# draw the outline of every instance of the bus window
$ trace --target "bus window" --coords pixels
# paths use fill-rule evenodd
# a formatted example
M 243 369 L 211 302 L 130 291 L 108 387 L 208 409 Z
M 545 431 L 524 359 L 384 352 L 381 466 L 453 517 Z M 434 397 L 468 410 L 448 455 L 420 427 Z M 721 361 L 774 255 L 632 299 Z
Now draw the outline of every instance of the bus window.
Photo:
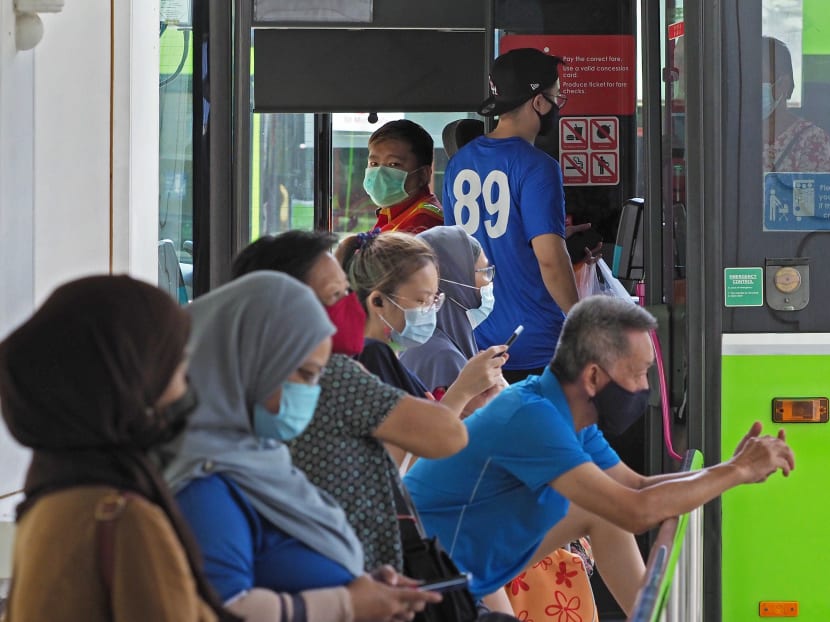
M 427 130 L 434 142 L 433 176 L 430 186 L 437 198 L 442 202 L 443 177 L 448 159 L 442 143 L 442 133 L 445 126 L 451 122 L 464 117 L 473 118 L 475 114 L 453 113 L 378 113 L 378 121 L 370 123 L 368 113 L 333 113 L 333 183 L 332 230 L 340 234 L 370 230 L 376 221 L 375 207 L 363 189 L 363 181 L 368 155 L 368 141 L 371 134 L 385 123 L 397 119 L 408 119 L 420 125 Z
M 315 146 L 314 115 L 309 113 L 254 113 L 252 117 L 250 239 L 254 240 L 264 235 L 271 235 L 291 229 L 314 229 L 314 152 Z
M 160 23 L 159 112 L 159 205 L 158 240 L 171 240 L 179 262 L 188 299 L 192 298 L 191 278 L 192 272 L 193 214 L 192 137 L 192 100 L 193 96 L 192 65 L 192 30 L 186 23 L 190 17 L 183 15 L 168 15 L 162 10 L 162 16 L 175 21 Z

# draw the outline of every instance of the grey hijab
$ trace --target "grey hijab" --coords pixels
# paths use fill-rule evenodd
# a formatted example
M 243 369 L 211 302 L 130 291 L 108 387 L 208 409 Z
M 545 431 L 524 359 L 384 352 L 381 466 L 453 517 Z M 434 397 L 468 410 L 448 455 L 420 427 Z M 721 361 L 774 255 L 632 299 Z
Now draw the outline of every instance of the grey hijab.
M 478 353 L 472 327 L 466 313 L 466 309 L 478 307 L 481 303 L 480 291 L 475 288 L 475 262 L 481 250 L 477 241 L 471 237 L 458 225 L 434 227 L 416 235 L 431 246 L 437 255 L 440 273 L 439 288 L 446 294 L 446 301 L 438 313 L 436 330 L 430 340 L 422 346 L 408 349 L 400 355 L 401 361 L 431 390 L 437 387 L 445 387 L 452 383 L 467 360 Z M 464 287 L 455 283 L 461 283 L 472 287 Z
M 254 404 L 263 402 L 274 393 L 315 347 L 335 330 L 311 289 L 289 276 L 270 271 L 252 273 L 200 297 L 188 309 L 192 317 L 189 377 L 199 396 L 200 402 L 185 431 L 163 454 L 165 478 L 175 493 L 194 479 L 220 473 L 237 484 L 257 511 L 268 521 L 320 553 L 341 564 L 356 576 L 363 573 L 363 550 L 343 511 L 334 499 L 310 483 L 301 471 L 293 467 L 290 452 L 283 443 L 264 444 L 253 435 L 251 422 Z

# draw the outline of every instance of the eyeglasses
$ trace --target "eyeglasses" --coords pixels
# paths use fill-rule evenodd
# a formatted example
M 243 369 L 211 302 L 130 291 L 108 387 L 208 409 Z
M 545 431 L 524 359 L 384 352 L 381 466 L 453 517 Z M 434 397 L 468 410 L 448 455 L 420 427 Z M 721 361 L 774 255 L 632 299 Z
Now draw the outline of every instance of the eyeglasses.
M 560 110 L 566 105 L 568 98 L 564 95 L 556 95 L 551 98 L 551 97 L 544 93 L 541 93 L 542 97 L 551 104 L 555 106 Z
M 488 267 L 475 269 L 475 273 L 481 273 L 486 282 L 490 282 L 493 281 L 495 273 L 495 265 L 489 265 Z
M 387 298 L 400 309 L 405 311 L 406 309 L 395 302 L 392 298 L 407 300 L 418 303 L 419 307 L 414 307 L 423 314 L 427 314 L 434 310 L 437 312 L 443 305 L 445 301 L 445 296 L 444 292 L 438 292 L 433 298 L 431 302 L 425 303 L 405 297 L 392 294 L 386 296 Z

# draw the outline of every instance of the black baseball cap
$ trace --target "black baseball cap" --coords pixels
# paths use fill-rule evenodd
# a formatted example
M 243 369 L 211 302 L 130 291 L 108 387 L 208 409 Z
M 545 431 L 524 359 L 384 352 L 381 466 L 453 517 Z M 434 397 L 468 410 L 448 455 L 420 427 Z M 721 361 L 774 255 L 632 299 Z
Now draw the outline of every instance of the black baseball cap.
M 502 54 L 494 61 L 489 80 L 491 96 L 482 103 L 478 110 L 479 114 L 483 116 L 499 115 L 518 107 L 538 93 L 553 85 L 558 78 L 558 66 L 564 63 L 562 59 L 533 48 L 519 48 Z

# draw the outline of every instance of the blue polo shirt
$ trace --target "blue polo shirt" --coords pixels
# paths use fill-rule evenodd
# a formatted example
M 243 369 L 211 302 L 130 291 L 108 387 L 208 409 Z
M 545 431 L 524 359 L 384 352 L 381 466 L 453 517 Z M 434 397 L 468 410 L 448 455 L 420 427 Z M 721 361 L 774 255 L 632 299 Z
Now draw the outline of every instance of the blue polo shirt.
M 471 591 L 477 599 L 494 592 L 520 573 L 535 553 L 546 533 L 568 513 L 569 501 L 549 486 L 551 481 L 581 464 L 592 461 L 604 470 L 617 464 L 620 459 L 594 424 L 576 433 L 570 410 L 558 380 L 548 368 L 541 376 L 532 376 L 507 388 L 491 402 L 465 420 L 470 441 L 465 449 L 451 457 L 439 460 L 419 459 L 404 479 L 428 533 L 437 536 L 461 570 L 472 574 Z

